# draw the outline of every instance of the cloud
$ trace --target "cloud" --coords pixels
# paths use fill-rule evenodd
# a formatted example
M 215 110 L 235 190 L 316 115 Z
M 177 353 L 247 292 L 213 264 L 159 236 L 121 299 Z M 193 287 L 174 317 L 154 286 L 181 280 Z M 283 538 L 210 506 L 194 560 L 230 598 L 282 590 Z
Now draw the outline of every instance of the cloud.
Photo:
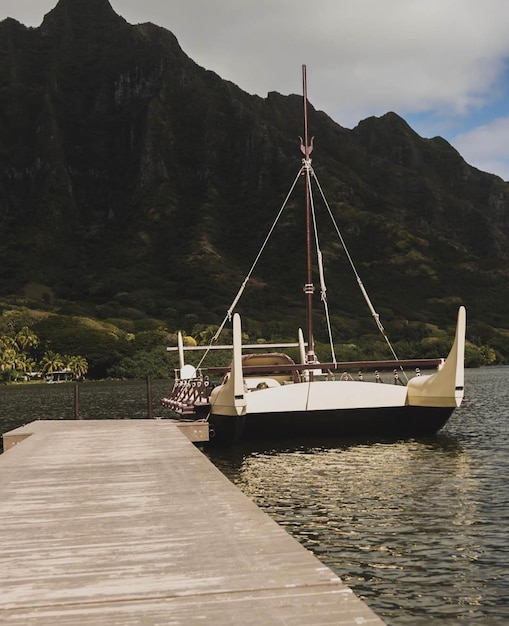
M 484 103 L 487 91 L 495 82 L 500 70 L 499 59 L 509 53 L 509 14 L 506 0 L 425 0 L 343 0 L 339 2 L 316 0 L 312 3 L 302 0 L 245 0 L 234 4 L 229 0 L 191 0 L 178 6 L 147 0 L 140 6 L 136 0 L 111 0 L 114 7 L 128 19 L 143 15 L 164 24 L 174 32 L 189 55 L 202 65 L 237 83 L 242 89 L 264 96 L 272 90 L 288 93 L 300 91 L 299 67 L 306 62 L 310 71 L 310 97 L 316 105 L 332 114 L 340 123 L 358 121 L 365 115 L 385 112 L 391 109 L 402 111 L 420 111 L 446 106 L 460 115 Z
M 458 115 L 466 115 L 496 96 L 497 81 L 503 70 L 503 59 L 509 56 L 509 12 L 506 0 L 344 0 L 329 0 L 266 0 L 189 0 L 177 3 L 160 0 L 110 0 L 114 10 L 132 23 L 151 21 L 172 31 L 178 38 L 185 52 L 201 65 L 238 84 L 243 90 L 263 96 L 274 89 L 284 94 L 300 92 L 300 64 L 308 64 L 311 101 L 344 125 L 354 125 L 365 116 L 393 110 L 401 114 L 446 109 Z M 31 24 L 38 24 L 58 0 L 2 0 L 1 14 L 32 15 Z
M 28 26 L 37 26 L 42 22 L 43 14 L 51 10 L 51 3 L 43 0 L 32 2 L 29 0 L 2 0 L 0 8 L 0 20 L 11 17 Z
M 508 116 L 494 120 L 488 124 L 483 125 L 468 132 L 457 135 L 451 142 L 468 163 L 483 171 L 495 173 L 509 182 L 509 114 Z
M 483 113 L 497 119 L 508 112 L 490 112 L 495 102 L 507 102 L 509 43 L 509 6 L 506 0 L 313 0 L 196 0 L 176 3 L 164 0 L 109 0 L 115 11 L 131 23 L 151 21 L 173 32 L 188 55 L 202 66 L 235 83 L 247 92 L 265 97 L 270 90 L 286 94 L 301 92 L 300 65 L 308 65 L 308 89 L 310 101 L 342 125 L 350 128 L 366 117 L 394 111 L 409 121 L 417 119 L 426 136 L 442 135 L 451 142 L 460 136 L 461 145 L 473 152 L 480 143 L 465 140 L 474 125 L 489 124 Z M 30 26 L 40 24 L 44 15 L 56 5 L 57 0 L 1 0 L 0 19 L 9 14 Z M 499 152 L 493 154 L 490 167 L 497 167 Z M 497 140 L 497 134 L 488 134 L 485 142 Z M 464 156 L 479 167 L 480 159 Z M 488 131 L 479 129 L 481 136 Z M 484 163 L 490 162 L 486 153 Z

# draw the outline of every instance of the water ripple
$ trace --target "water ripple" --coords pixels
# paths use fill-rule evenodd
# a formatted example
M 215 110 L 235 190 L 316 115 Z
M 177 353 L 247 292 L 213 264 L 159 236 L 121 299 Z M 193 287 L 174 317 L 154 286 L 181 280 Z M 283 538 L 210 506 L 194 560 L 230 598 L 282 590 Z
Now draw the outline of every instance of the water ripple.
M 389 442 L 323 442 L 307 447 L 266 443 L 259 447 L 212 451 L 211 458 L 239 487 L 291 534 L 329 566 L 390 625 L 446 624 L 509 624 L 509 575 L 507 569 L 509 553 L 509 487 L 507 483 L 509 451 L 509 368 L 467 371 L 467 391 L 470 401 L 457 412 L 443 433 L 431 439 Z

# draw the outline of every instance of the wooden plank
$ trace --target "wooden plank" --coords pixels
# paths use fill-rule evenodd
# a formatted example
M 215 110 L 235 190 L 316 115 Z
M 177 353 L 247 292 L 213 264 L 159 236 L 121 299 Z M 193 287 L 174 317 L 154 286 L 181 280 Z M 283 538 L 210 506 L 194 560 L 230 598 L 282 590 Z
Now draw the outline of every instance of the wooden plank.
M 209 441 L 209 423 L 203 420 L 187 420 L 169 419 L 164 422 L 171 423 L 178 427 L 181 432 L 193 443 L 204 443 Z M 4 453 L 7 452 L 9 449 L 28 438 L 32 433 L 35 427 L 28 425 L 16 429 L 2 435 Z
M 340 579 L 290 536 L 244 495 L 170 422 L 164 420 L 37 421 L 19 430 L 33 434 L 0 457 L 0 552 L 3 561 L 0 571 L 0 621 L 26 625 L 156 624 L 259 625 L 282 624 L 303 625 L 352 624 L 379 625 L 384 624 Z

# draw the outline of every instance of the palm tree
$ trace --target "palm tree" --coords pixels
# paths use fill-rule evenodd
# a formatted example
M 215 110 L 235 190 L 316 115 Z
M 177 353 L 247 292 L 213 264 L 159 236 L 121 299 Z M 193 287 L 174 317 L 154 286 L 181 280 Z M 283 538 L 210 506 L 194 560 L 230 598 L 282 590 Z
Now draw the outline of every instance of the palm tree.
M 17 357 L 16 362 L 16 371 L 25 374 L 28 372 L 32 372 L 35 366 L 35 361 L 31 357 L 24 353 L 20 353 Z
M 60 354 L 53 351 L 48 351 L 44 353 L 44 354 L 40 362 L 41 373 L 51 373 L 57 371 L 62 370 L 65 366 L 63 358 Z
M 1 336 L 0 337 L 0 351 L 2 351 L 11 348 L 15 348 L 15 342 L 13 338 L 8 335 L 3 335 Z
M 15 347 L 10 347 L 2 350 L 0 354 L 0 371 L 7 373 L 7 379 L 9 383 L 13 377 L 16 378 L 16 373 L 20 372 L 24 374 L 28 371 L 31 371 L 34 365 L 34 361 L 27 356 L 26 354 L 18 352 Z
M 31 331 L 27 326 L 23 326 L 17 333 L 15 337 L 15 341 L 20 350 L 24 352 L 32 348 L 36 348 L 39 343 L 39 339 L 36 334 Z
M 82 356 L 77 355 L 73 356 L 67 357 L 66 362 L 66 367 L 72 372 L 73 376 L 77 379 L 82 379 L 87 374 L 88 370 L 88 361 Z
M 7 380 L 10 381 L 12 377 L 12 373 L 16 368 L 16 363 L 17 353 L 15 349 L 11 347 L 4 347 L 0 353 L 0 371 L 7 373 Z

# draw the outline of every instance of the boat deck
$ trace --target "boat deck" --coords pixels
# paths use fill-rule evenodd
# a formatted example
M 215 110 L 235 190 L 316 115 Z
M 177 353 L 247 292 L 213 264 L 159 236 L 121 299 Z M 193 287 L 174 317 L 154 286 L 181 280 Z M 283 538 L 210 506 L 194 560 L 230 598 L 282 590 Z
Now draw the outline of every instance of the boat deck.
M 328 568 L 290 536 L 232 484 L 172 423 L 161 420 L 103 420 L 99 421 L 38 421 L 4 436 L 7 452 L 0 456 L 0 552 L 2 556 L 0 622 L 28 625 L 190 625 L 196 624 L 221 625 L 382 625 L 382 621 Z

